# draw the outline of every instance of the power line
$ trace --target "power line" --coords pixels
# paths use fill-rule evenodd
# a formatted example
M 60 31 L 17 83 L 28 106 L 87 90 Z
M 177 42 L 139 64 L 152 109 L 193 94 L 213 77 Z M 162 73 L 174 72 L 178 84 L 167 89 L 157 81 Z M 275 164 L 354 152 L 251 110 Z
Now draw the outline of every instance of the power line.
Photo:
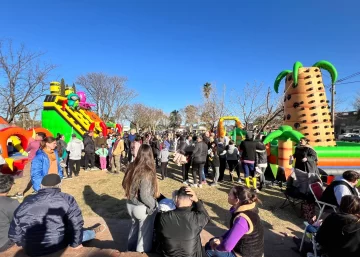
M 342 85 L 346 84 L 359 83 L 360 81 L 352 81 L 350 82 L 346 82 L 338 83 L 335 85 Z

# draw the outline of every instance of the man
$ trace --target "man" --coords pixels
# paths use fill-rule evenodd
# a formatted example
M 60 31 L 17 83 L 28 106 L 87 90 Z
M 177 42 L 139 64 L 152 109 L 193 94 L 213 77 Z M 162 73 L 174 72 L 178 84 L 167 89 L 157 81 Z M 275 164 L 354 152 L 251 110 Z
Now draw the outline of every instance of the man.
M 176 209 L 172 211 L 160 213 L 157 215 L 155 223 L 155 228 L 157 240 L 159 242 L 160 250 L 163 256 L 168 257 L 202 257 L 202 247 L 200 235 L 201 231 L 210 220 L 210 218 L 201 201 L 199 201 L 194 191 L 189 187 L 185 187 L 185 186 L 174 192 L 175 198 Z
M 89 132 L 84 134 L 83 140 L 85 155 L 85 172 L 89 171 L 90 170 L 97 170 L 97 168 L 95 166 L 95 144 L 93 138 L 93 131 L 89 131 Z M 89 161 L 91 166 L 89 169 Z
M 30 177 L 31 163 L 40 147 L 40 143 L 46 138 L 46 134 L 42 132 L 38 132 L 36 135 L 35 140 L 31 141 L 27 147 L 23 155 L 28 155 L 28 161 L 24 168 L 23 172 L 22 173 L 22 178 L 20 183 L 20 189 L 23 190 L 19 192 L 14 196 L 17 198 L 23 198 L 24 194 L 30 189 L 31 189 L 32 185 Z
M 72 179 L 72 177 L 73 172 L 76 177 L 79 175 L 80 169 L 80 165 L 82 154 L 83 149 L 84 151 L 84 145 L 82 141 L 76 137 L 76 134 L 72 134 L 72 138 L 68 145 L 66 149 L 69 153 L 70 151 L 69 158 L 69 171 L 68 178 Z
M 358 183 L 360 176 L 358 172 L 352 170 L 348 170 L 343 173 L 342 178 L 341 177 L 333 181 L 325 190 L 322 195 L 321 200 L 322 201 L 329 204 L 334 205 L 339 207 L 341 202 L 342 197 L 346 195 L 354 195 L 359 197 L 359 193 L 356 187 Z
M 106 139 L 107 138 L 103 137 L 103 133 L 101 132 L 100 132 L 98 137 L 94 139 L 95 146 L 95 150 L 97 150 L 102 147 L 100 146 L 104 144 L 105 146 L 106 144 Z
M 11 221 L 12 221 L 14 212 L 19 205 L 18 201 L 7 197 L 8 192 L 10 191 L 14 182 L 14 178 L 9 175 L 0 175 L 0 254 L 5 251 L 12 247 L 15 244 L 8 239 L 8 233 Z
M 128 152 L 127 151 L 128 162 L 130 163 L 132 160 L 131 145 L 135 140 L 136 135 L 134 134 L 136 134 L 136 130 L 135 129 L 131 129 L 130 132 L 129 136 L 128 134 L 129 145 Z
M 82 242 L 88 241 L 95 238 L 97 234 L 102 232 L 107 228 L 103 225 L 99 225 L 91 230 L 83 230 L 84 223 L 81 211 L 75 200 L 71 195 L 61 192 L 61 178 L 56 174 L 48 174 L 42 179 L 41 188 L 36 195 L 32 195 L 26 198 L 15 211 L 13 220 L 10 226 L 9 233 L 9 239 L 19 246 L 22 246 L 26 254 L 30 256 L 40 256 L 54 253 L 69 246 L 78 249 L 82 247 Z
M 111 165 L 112 168 L 111 171 L 112 172 L 116 175 L 120 174 L 121 163 L 121 159 L 122 153 L 124 150 L 124 141 L 121 137 L 121 134 L 117 133 L 119 134 L 116 134 L 116 140 L 113 146 L 112 151 L 112 157 L 114 165 Z M 115 167 L 113 166 L 116 166 L 116 170 L 115 172 Z

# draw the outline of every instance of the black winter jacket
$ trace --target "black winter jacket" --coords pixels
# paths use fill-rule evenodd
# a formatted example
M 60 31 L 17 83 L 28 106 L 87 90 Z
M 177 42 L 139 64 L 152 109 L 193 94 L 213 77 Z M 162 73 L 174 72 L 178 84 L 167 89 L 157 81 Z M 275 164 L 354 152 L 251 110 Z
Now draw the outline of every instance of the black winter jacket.
M 83 140 L 84 147 L 84 151 L 87 153 L 95 153 L 95 143 L 93 139 L 88 135 L 84 135 Z
M 154 156 L 158 156 L 160 153 L 160 144 L 158 140 L 154 140 L 150 143 L 153 153 Z
M 191 207 L 178 208 L 172 211 L 157 214 L 155 225 L 156 237 L 159 244 L 163 257 L 202 257 L 202 247 L 200 235 L 201 231 L 210 220 L 210 218 L 201 201 L 199 201 Z
M 186 153 L 185 149 L 187 145 L 186 146 L 186 142 L 184 139 L 183 141 L 179 141 L 179 143 L 178 152 L 184 155 L 186 154 Z
M 24 199 L 24 200 L 16 210 L 14 214 L 14 218 L 10 226 L 9 233 L 9 239 L 18 245 L 22 246 L 27 255 L 31 256 L 40 256 L 53 253 L 65 248 L 68 246 L 75 247 L 81 244 L 83 235 L 82 229 L 84 223 L 81 211 L 73 196 L 61 192 L 60 188 L 48 188 L 46 189 L 40 189 L 36 195 L 32 195 Z
M 325 219 L 323 223 L 320 227 L 318 231 L 316 236 L 316 240 L 327 254 L 330 257 L 360 257 L 360 226 L 359 217 L 350 214 L 340 213 L 332 213 Z
M 196 142 L 195 148 L 192 155 L 193 161 L 193 162 L 198 163 L 205 163 L 207 159 L 208 151 L 208 147 L 206 143 L 202 141 L 201 141 L 197 143 Z

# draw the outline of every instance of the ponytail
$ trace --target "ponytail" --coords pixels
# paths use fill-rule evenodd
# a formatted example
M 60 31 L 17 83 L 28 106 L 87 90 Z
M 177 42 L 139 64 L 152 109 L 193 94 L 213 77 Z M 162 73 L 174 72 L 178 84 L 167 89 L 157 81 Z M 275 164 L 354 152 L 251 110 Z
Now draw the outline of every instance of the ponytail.
M 253 192 L 248 188 L 244 186 L 235 186 L 234 189 L 234 196 L 240 201 L 241 205 L 245 205 L 255 203 L 261 203 L 261 202 L 257 196 L 256 193 Z

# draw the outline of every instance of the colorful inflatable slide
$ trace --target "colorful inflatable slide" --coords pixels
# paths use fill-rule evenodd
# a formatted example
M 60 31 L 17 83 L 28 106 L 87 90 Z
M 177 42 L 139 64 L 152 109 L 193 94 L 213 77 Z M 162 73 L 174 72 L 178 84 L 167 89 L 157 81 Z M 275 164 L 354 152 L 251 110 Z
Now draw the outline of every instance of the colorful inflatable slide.
M 277 130 L 269 134 L 263 143 L 270 143 L 268 152 L 272 170 L 275 176 L 279 166 L 284 168 L 286 176 L 290 174 L 291 166 L 288 161 L 289 157 L 294 152 L 294 143 L 298 143 L 301 137 L 305 137 L 310 140 L 310 145 L 314 148 L 318 155 L 318 167 L 330 175 L 338 175 L 349 169 L 355 170 L 360 172 L 360 144 L 356 143 L 336 142 L 334 135 L 334 129 L 332 123 L 329 102 L 326 97 L 326 93 L 322 77 L 321 69 L 328 71 L 331 76 L 332 83 L 335 83 L 337 79 L 337 72 L 334 66 L 330 63 L 326 61 L 319 61 L 311 67 L 303 67 L 299 61 L 295 63 L 292 70 L 283 70 L 277 77 L 274 84 L 275 90 L 277 93 L 281 80 L 285 78 L 284 102 L 284 125 Z
M 43 105 L 44 108 L 42 112 L 42 126 L 50 131 L 55 135 L 58 133 L 64 134 L 66 140 L 69 141 L 74 132 L 80 139 L 89 130 L 94 131 L 94 136 L 97 137 L 101 131 L 105 137 L 108 133 L 108 130 L 112 129 L 120 133 L 122 132 L 122 128 L 120 124 L 109 123 L 107 124 L 95 113 L 91 111 L 92 104 L 86 102 L 86 96 L 84 92 L 74 92 L 71 86 L 65 89 L 65 95 L 61 95 L 61 87 L 59 82 L 51 82 L 50 87 L 51 95 L 46 95 Z M 111 124 L 111 127 L 106 126 Z

